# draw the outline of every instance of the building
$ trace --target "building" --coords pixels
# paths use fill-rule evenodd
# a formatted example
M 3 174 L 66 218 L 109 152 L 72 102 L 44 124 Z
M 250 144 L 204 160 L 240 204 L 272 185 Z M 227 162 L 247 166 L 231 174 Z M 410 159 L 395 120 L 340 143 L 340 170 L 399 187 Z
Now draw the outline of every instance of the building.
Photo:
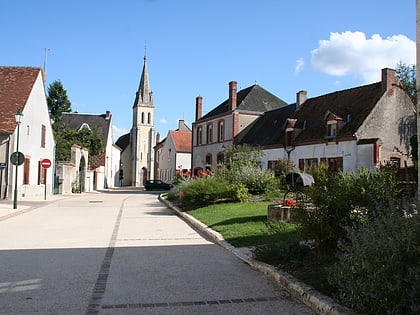
M 25 198 L 44 197 L 53 193 L 54 156 L 54 148 L 55 144 L 49 114 L 45 91 L 45 75 L 41 68 L 35 67 L 18 67 L 0 66 L 0 73 L 0 185 L 0 195 L 2 199 L 7 198 L 12 199 L 16 187 L 17 200 L 24 200 Z M 23 164 L 17 167 L 10 163 L 12 154 L 17 151 L 23 154 Z M 41 161 L 50 160 L 51 167 L 45 169 Z M 18 125 L 15 115 L 19 110 L 22 115 Z
M 295 104 L 265 112 L 246 133 L 239 143 L 260 147 L 264 153 L 264 165 L 268 168 L 272 168 L 277 159 L 289 159 L 303 171 L 312 165 L 318 165 L 325 162 L 332 170 L 347 172 L 353 172 L 365 168 L 372 170 L 377 169 L 380 164 L 392 163 L 400 167 L 413 164 L 410 157 L 410 137 L 416 133 L 416 116 L 415 107 L 411 99 L 399 84 L 395 71 L 391 69 L 382 69 L 382 81 L 371 84 L 335 92 L 308 99 L 306 91 L 298 91 Z
M 166 138 L 156 144 L 154 148 L 155 152 L 155 178 L 172 183 L 176 175 L 180 173 L 185 174 L 191 172 L 191 153 L 192 133 L 190 128 L 185 124 L 184 120 L 179 120 L 179 124 L 178 129 L 169 131 Z
M 153 148 L 155 144 L 154 113 L 154 108 L 153 93 L 150 87 L 146 58 L 144 56 L 144 63 L 139 86 L 133 106 L 133 123 L 130 133 L 122 136 L 118 139 L 116 143 L 121 149 L 121 163 L 120 167 L 123 175 L 121 180 L 123 186 L 129 186 L 142 187 L 147 179 L 153 179 L 154 174 L 153 170 L 154 160 Z
M 272 109 L 287 106 L 287 103 L 277 97 L 258 85 L 254 85 L 244 89 L 237 91 L 237 82 L 232 80 L 229 84 L 229 98 L 216 107 L 205 115 L 202 115 L 202 96 L 196 97 L 196 112 L 195 121 L 192 125 L 192 166 L 194 174 L 198 174 L 201 170 L 215 168 L 218 163 L 223 163 L 224 159 L 224 151 L 241 142 L 242 137 L 254 122 L 258 118 L 265 112 Z
M 98 115 L 94 114 L 66 113 L 62 113 L 61 123 L 67 128 L 78 130 L 85 128 L 99 133 L 102 137 L 104 145 L 104 152 L 93 157 L 89 152 L 90 158 L 88 169 L 92 172 L 91 185 L 89 181 L 86 185 L 82 185 L 82 191 L 87 191 L 83 188 L 91 187 L 89 190 L 98 190 L 115 187 L 120 185 L 119 179 L 120 165 L 120 148 L 113 144 L 112 129 L 112 115 L 110 111 L 106 111 L 106 113 Z M 80 156 L 84 158 L 84 153 Z

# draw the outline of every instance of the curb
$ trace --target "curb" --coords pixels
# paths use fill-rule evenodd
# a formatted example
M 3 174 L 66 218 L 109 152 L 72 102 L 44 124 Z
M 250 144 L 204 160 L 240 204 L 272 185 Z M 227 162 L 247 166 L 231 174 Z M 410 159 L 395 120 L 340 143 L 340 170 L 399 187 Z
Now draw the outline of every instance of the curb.
M 163 199 L 159 194 L 159 200 L 176 213 L 180 217 L 202 232 L 208 237 L 216 243 L 229 251 L 256 270 L 261 272 L 273 280 L 291 294 L 302 302 L 316 313 L 322 315 L 349 315 L 354 313 L 351 310 L 333 301 L 333 299 L 320 293 L 311 287 L 299 281 L 289 274 L 283 271 L 279 270 L 272 266 L 249 258 L 243 253 L 241 251 L 225 241 L 221 234 L 213 230 L 187 213 L 183 212 L 167 200 Z

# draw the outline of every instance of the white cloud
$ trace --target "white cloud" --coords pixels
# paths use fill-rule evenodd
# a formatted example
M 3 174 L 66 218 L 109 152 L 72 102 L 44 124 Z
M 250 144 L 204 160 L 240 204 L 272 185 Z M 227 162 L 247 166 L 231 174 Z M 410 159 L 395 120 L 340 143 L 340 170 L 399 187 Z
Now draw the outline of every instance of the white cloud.
M 371 38 L 367 38 L 363 32 L 355 32 L 347 31 L 342 33 L 331 33 L 329 40 L 320 40 L 317 48 L 311 51 L 312 57 L 312 65 L 318 70 L 327 74 L 335 76 L 343 76 L 351 74 L 361 78 L 366 83 L 368 83 L 380 80 L 380 70 L 386 67 L 395 68 L 399 62 L 407 64 L 415 64 L 416 52 L 416 43 L 403 35 L 394 35 L 390 37 L 384 38 L 377 34 L 372 35 Z
M 167 124 L 168 122 L 166 118 L 163 118 L 158 121 L 163 124 Z
M 294 73 L 297 74 L 302 70 L 305 64 L 305 62 L 303 58 L 298 58 L 300 59 L 296 60 Z
M 115 125 L 112 126 L 113 132 L 113 140 L 114 142 L 118 140 L 119 137 L 123 135 L 128 133 L 129 132 L 128 130 L 124 128 L 120 128 Z

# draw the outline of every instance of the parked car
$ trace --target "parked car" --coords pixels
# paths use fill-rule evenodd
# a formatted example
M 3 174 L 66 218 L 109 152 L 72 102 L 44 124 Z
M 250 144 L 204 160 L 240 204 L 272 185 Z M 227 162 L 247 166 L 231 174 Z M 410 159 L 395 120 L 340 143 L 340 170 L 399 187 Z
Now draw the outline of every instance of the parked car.
M 171 184 L 167 183 L 160 180 L 146 180 L 146 182 L 144 186 L 146 190 L 169 190 L 174 186 Z

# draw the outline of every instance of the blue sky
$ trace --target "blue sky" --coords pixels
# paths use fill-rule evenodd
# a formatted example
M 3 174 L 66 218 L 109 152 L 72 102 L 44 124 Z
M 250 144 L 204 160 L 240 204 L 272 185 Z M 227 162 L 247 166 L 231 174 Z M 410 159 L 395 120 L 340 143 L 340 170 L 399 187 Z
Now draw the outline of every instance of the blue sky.
M 132 123 L 132 107 L 140 78 L 146 46 L 146 51 L 150 82 L 154 94 L 156 130 L 165 138 L 169 129 L 177 129 L 179 119 L 184 119 L 190 127 L 195 117 L 195 97 L 203 96 L 203 115 L 228 97 L 228 81 L 236 80 L 239 88 L 245 88 L 256 83 L 291 104 L 299 90 L 308 90 L 308 98 L 380 80 L 380 69 L 386 67 L 396 68 L 396 63 L 415 64 L 415 1 L 367 0 L 340 1 L 326 0 L 317 1 L 309 0 L 148 0 L 1 0 L 0 5 L 0 64 L 10 66 L 43 66 L 46 57 L 47 85 L 58 79 L 62 82 L 72 103 L 72 109 L 82 113 L 102 114 L 107 110 L 112 111 L 115 137 L 129 131 Z

